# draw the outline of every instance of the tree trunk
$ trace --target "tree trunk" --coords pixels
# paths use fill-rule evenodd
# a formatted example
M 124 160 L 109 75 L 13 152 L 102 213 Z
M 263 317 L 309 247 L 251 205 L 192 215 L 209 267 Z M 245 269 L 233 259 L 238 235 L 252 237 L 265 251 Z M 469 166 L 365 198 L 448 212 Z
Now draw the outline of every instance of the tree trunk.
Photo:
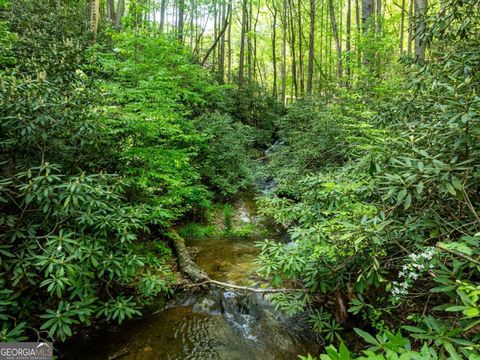
M 238 71 L 239 73 L 238 77 L 239 87 L 242 87 L 244 82 L 244 73 L 245 51 L 245 40 L 247 24 L 247 0 L 242 0 L 242 16 L 241 27 L 240 46 L 239 65 L 239 69 Z
M 324 38 L 323 34 L 324 30 L 324 2 L 325 1 L 321 0 L 320 15 L 320 38 L 319 45 L 320 49 L 319 58 L 319 93 L 323 92 L 322 91 L 323 85 L 322 79 L 324 78 L 323 74 L 323 70 L 324 56 L 323 57 L 324 49 Z
M 229 17 L 228 32 L 227 39 L 228 67 L 228 73 L 227 78 L 229 83 L 231 83 L 232 78 L 231 74 L 232 56 L 231 33 L 233 16 L 232 4 L 233 0 L 230 0 L 229 4 L 229 8 L 231 9 Z
M 115 5 L 114 0 L 108 0 L 107 3 L 107 11 L 109 19 L 113 25 L 114 23 L 115 25 L 116 19 Z
M 331 23 L 337 56 L 337 75 L 339 79 L 339 83 L 343 82 L 342 81 L 343 74 L 342 55 L 342 47 L 337 24 L 333 2 L 333 0 L 328 0 L 330 13 Z
M 229 21 L 231 9 L 230 4 L 228 6 L 228 10 L 225 0 L 222 4 L 222 17 L 223 25 L 220 38 L 219 64 L 219 79 L 220 83 L 224 83 L 225 77 L 225 33 L 229 25 Z
M 413 30 L 414 24 L 413 26 L 414 12 L 414 0 L 410 0 L 409 9 L 409 19 L 408 38 L 408 48 L 407 46 L 409 56 L 412 56 L 412 48 L 413 34 Z
M 257 80 L 257 68 L 258 64 L 257 51 L 257 27 L 259 18 L 260 10 L 260 3 L 257 8 L 257 12 L 253 28 L 253 57 L 254 75 L 254 79 Z
M 165 18 L 166 6 L 166 0 L 161 0 L 160 17 L 160 23 L 159 28 L 160 26 L 160 32 L 163 33 L 164 31 Z
M 179 268 L 182 273 L 186 275 L 195 282 L 210 280 L 209 279 L 208 275 L 192 261 L 190 256 L 185 245 L 184 239 L 178 235 L 177 231 L 170 229 L 167 235 L 172 240 L 173 246 L 177 255 Z
M 125 9 L 125 0 L 118 0 L 117 3 L 117 9 L 115 20 L 115 28 L 118 32 L 120 30 L 121 22 L 122 19 L 124 15 Z
M 361 23 L 360 19 L 361 19 L 359 0 L 355 0 L 356 14 L 356 53 L 357 67 L 360 68 L 361 66 L 361 52 L 360 48 L 361 30 Z
M 293 13 L 293 0 L 289 0 L 290 28 L 290 45 L 291 51 L 292 69 L 292 85 L 294 90 L 293 92 L 296 99 L 298 96 L 297 69 L 296 52 L 296 38 L 295 25 Z
M 405 21 L 405 0 L 402 0 L 401 7 L 401 14 L 400 33 L 400 41 L 399 48 L 400 56 L 403 56 L 404 48 L 404 41 Z
M 268 5 L 268 1 L 267 0 L 266 4 L 269 9 L 271 13 L 273 18 L 272 29 L 272 53 L 273 73 L 273 86 L 272 93 L 274 98 L 277 98 L 277 69 L 276 46 L 276 38 L 277 16 L 277 9 L 275 1 L 276 0 L 272 1 L 272 7 L 271 9 Z
M 218 5 L 216 1 L 214 1 L 213 6 L 213 17 L 214 15 L 213 30 L 214 34 L 212 35 L 214 36 L 213 39 L 215 39 L 217 38 L 218 30 L 218 26 L 219 22 L 218 17 L 218 12 L 217 5 Z M 215 47 L 213 51 L 214 53 L 213 55 L 212 68 L 213 73 L 215 70 L 215 66 L 217 62 L 217 52 Z
M 421 38 L 425 30 L 425 18 L 427 10 L 427 0 L 416 0 L 417 16 L 415 23 L 415 60 L 419 63 L 423 63 L 425 59 L 425 51 L 426 49 L 424 41 L 423 42 Z
M 211 53 L 216 47 L 218 43 L 225 33 L 228 26 L 228 21 L 225 21 L 223 25 L 223 27 L 220 32 L 215 39 L 213 43 L 207 51 L 201 63 L 203 65 L 205 64 L 208 58 Z
M 307 95 L 311 95 L 312 91 L 313 79 L 314 52 L 314 47 L 315 27 L 316 5 L 316 0 L 310 0 L 310 15 L 309 38 L 309 47 L 308 66 L 307 73 L 308 71 L 307 80 L 307 86 L 306 91 Z
M 297 4 L 298 6 L 298 11 L 297 15 L 298 19 L 298 30 L 299 58 L 299 62 L 298 60 L 299 68 L 298 74 L 300 85 L 300 97 L 301 95 L 302 97 L 305 92 L 304 75 L 304 69 L 303 40 L 302 17 L 301 4 L 301 0 L 298 0 Z
M 98 0 L 91 0 L 90 5 L 90 20 L 91 44 L 94 44 L 96 41 L 98 29 L 100 13 L 100 1 Z
M 185 0 L 179 0 L 178 5 L 178 13 L 177 32 L 177 37 L 178 41 L 182 43 L 183 42 L 184 22 L 184 20 Z
M 195 9 L 195 0 L 191 0 L 190 3 L 190 45 L 190 49 L 193 50 L 194 36 L 194 27 Z
M 282 58 L 281 79 L 282 83 L 281 92 L 281 96 L 282 104 L 285 105 L 286 95 L 286 59 L 287 37 L 287 0 L 283 0 L 282 19 Z
M 347 80 L 347 87 L 350 87 L 351 81 L 351 61 L 352 57 L 351 54 L 351 1 L 353 0 L 347 0 L 347 10 L 346 29 L 347 35 L 346 42 L 347 62 L 346 66 Z
M 253 15 L 253 2 L 254 1 L 250 0 L 248 2 L 249 6 L 249 10 L 247 12 L 247 27 L 246 34 L 249 34 L 246 36 L 247 46 L 247 60 L 248 80 L 250 81 L 252 78 L 252 70 L 253 70 L 252 66 L 253 62 L 252 61 L 253 50 L 250 33 L 251 34 Z
M 380 36 L 381 36 L 382 24 L 382 0 L 376 0 L 376 17 L 377 23 L 376 21 L 377 31 L 377 35 Z

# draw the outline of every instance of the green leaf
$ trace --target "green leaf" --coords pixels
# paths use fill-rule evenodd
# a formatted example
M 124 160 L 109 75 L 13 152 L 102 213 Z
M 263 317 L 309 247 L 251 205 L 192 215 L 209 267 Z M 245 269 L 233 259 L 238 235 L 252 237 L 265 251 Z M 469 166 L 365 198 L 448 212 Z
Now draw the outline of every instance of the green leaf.
M 466 309 L 466 307 L 464 306 L 451 306 L 447 308 L 446 307 L 445 311 L 454 312 L 462 311 Z
M 404 210 L 406 210 L 410 207 L 412 202 L 412 198 L 411 194 L 408 194 L 405 199 L 404 204 Z
M 397 204 L 400 204 L 406 196 L 407 195 L 407 191 L 406 189 L 402 189 L 397 195 Z
M 403 325 L 402 328 L 410 332 L 416 333 L 420 333 L 420 334 L 424 333 L 428 333 L 426 331 L 420 328 L 412 326 L 407 325 Z
M 374 345 L 379 345 L 378 341 L 371 335 L 368 333 L 358 328 L 354 328 L 354 331 L 368 343 Z
M 452 176 L 452 177 L 452 183 L 455 189 L 459 190 L 460 192 L 463 188 L 461 181 L 457 178 L 458 177 Z
M 445 184 L 444 182 L 444 184 L 446 188 L 449 193 L 455 196 L 456 195 L 456 191 L 454 187 L 453 187 L 451 183 L 446 182 Z

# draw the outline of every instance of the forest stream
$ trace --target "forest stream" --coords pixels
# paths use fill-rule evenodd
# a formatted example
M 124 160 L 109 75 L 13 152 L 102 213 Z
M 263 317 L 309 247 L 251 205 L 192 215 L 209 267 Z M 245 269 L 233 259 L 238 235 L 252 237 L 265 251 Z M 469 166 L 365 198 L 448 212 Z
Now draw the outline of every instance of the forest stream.
M 70 359 L 195 359 L 261 360 L 272 359 L 284 360 L 297 359 L 297 355 L 318 350 L 318 346 L 310 338 L 305 321 L 299 317 L 289 319 L 274 309 L 268 298 L 269 295 L 212 287 L 207 291 L 190 291 L 176 294 L 173 299 L 167 302 L 162 310 L 157 310 L 152 315 L 128 322 L 113 330 L 106 330 L 97 334 L 88 341 L 77 342 L 67 349 L 65 356 Z M 260 281 L 256 274 L 256 260 L 259 250 L 254 243 L 259 239 L 254 236 L 241 238 L 224 236 L 195 240 L 187 240 L 186 244 L 192 253 L 195 261 L 212 279 L 239 285 L 245 285 L 250 281 Z M 258 225 L 252 210 L 240 203 L 234 210 L 238 221 Z M 279 236 L 271 230 L 273 236 Z
M 480 0 L 189 0 L 0 0 L 0 360 L 135 360 L 145 359 L 246 360 L 451 360 L 480 360 Z

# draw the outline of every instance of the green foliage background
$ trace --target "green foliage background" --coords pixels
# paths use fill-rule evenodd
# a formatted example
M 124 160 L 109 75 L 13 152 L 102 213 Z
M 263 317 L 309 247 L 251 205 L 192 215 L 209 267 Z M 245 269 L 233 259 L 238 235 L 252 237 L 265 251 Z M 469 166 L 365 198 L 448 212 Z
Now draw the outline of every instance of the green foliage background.
M 175 34 L 159 34 L 147 23 L 136 27 L 137 13 L 128 13 L 122 31 L 114 31 L 104 23 L 96 45 L 91 44 L 83 6 L 74 1 L 45 1 L 23 0 L 1 4 L 0 35 L 0 267 L 0 341 L 42 338 L 65 340 L 78 329 L 102 321 L 123 321 L 134 316 L 157 295 L 171 295 L 174 261 L 165 230 L 187 220 L 201 218 L 215 201 L 233 200 L 241 192 L 255 191 L 255 185 L 269 179 L 276 187 L 258 198 L 259 211 L 289 232 L 289 243 L 268 239 L 260 244 L 259 272 L 275 286 L 286 282 L 301 291 L 277 295 L 273 303 L 288 314 L 307 312 L 312 328 L 326 348 L 320 359 L 462 359 L 478 359 L 480 316 L 480 211 L 480 97 L 480 19 L 477 0 L 445 0 L 443 12 L 429 14 L 422 39 L 429 44 L 429 61 L 419 64 L 407 57 L 398 60 L 394 52 L 394 19 L 385 22 L 382 36 L 365 30 L 358 47 L 371 61 L 363 65 L 346 56 L 356 74 L 346 83 L 325 83 L 317 96 L 298 99 L 286 109 L 252 80 L 240 86 L 219 84 L 217 77 L 196 64 L 191 52 L 175 40 Z M 183 231 L 202 237 L 210 236 L 213 230 L 190 222 Z M 227 232 L 231 232 L 232 207 L 223 206 Z M 353 334 L 369 348 L 348 340 Z
M 251 142 L 248 127 L 230 119 L 231 127 L 221 131 L 221 143 L 235 138 L 231 134 L 244 127 L 245 135 L 220 153 L 206 153 L 205 149 L 225 146 L 215 141 L 221 127 L 212 123 L 227 118 L 226 110 L 231 102 L 226 88 L 215 84 L 210 74 L 193 62 L 187 50 L 167 37 L 154 36 L 148 32 L 129 31 L 106 33 L 105 45 L 89 46 L 89 36 L 83 18 L 84 8 L 75 2 L 37 1 L 24 0 L 10 5 L 9 17 L 1 22 L 1 41 L 6 51 L 2 52 L 0 76 L 0 148 L 1 177 L 0 184 L 0 301 L 1 341 L 22 340 L 28 336 L 63 340 L 72 335 L 77 325 L 90 325 L 93 321 L 112 320 L 120 322 L 140 313 L 140 309 L 158 294 L 171 294 L 171 251 L 162 231 L 190 212 L 209 207 L 213 196 L 207 186 L 211 183 L 221 196 L 234 196 L 238 190 L 250 187 L 253 180 L 246 156 L 236 165 L 222 158 L 235 159 L 233 153 L 244 152 Z M 237 177 L 225 180 L 233 166 Z M 203 116 L 207 112 L 218 112 L 214 117 Z M 203 167 L 205 155 L 209 160 Z

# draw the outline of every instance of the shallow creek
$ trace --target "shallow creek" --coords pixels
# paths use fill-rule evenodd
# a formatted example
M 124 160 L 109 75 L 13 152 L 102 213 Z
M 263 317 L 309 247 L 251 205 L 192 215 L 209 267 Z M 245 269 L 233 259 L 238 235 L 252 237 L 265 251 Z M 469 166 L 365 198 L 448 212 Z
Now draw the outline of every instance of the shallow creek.
M 82 344 L 72 344 L 65 353 L 67 359 L 180 359 L 206 360 L 210 359 L 241 360 L 261 360 L 276 359 L 283 360 L 298 359 L 297 355 L 315 352 L 317 348 L 313 341 L 306 340 L 305 320 L 286 318 L 274 310 L 266 295 L 258 294 L 247 294 L 226 289 L 213 288 L 209 291 L 180 294 L 166 304 L 165 308 L 153 315 L 125 323 L 116 329 L 101 332 Z M 187 246 L 196 249 L 195 262 L 208 273 L 211 278 L 225 282 L 242 285 L 255 278 L 255 260 L 259 250 L 255 245 L 255 240 L 249 238 L 237 239 L 226 237 L 187 241 Z

